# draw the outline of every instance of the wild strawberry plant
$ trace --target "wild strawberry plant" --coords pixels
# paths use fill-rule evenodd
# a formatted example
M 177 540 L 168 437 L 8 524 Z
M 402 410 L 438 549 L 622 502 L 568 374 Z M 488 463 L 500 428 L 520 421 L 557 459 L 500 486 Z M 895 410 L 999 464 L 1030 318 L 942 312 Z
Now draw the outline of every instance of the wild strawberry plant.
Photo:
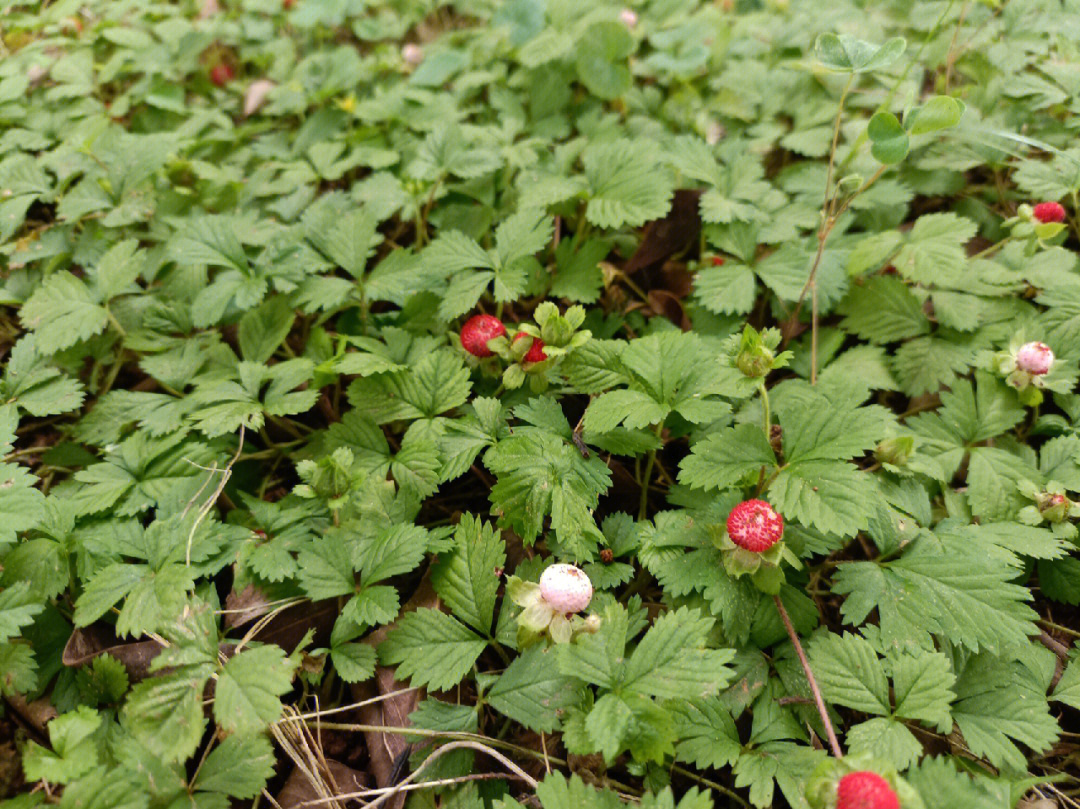
M 0 343 L 5 361 L 0 383 L 0 796 L 9 807 L 367 806 L 703 809 L 719 806 L 936 809 L 1076 805 L 1080 697 L 1079 402 L 1080 320 L 1076 0 L 857 0 L 589 3 L 548 0 L 365 3 L 354 0 L 60 1 L 0 5 Z

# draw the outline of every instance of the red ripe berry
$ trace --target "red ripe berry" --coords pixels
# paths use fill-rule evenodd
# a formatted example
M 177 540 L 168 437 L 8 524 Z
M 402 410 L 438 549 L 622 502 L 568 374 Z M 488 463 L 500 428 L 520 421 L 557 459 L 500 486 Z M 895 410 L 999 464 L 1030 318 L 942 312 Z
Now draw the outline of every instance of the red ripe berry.
M 544 360 L 548 357 L 544 351 L 544 342 L 539 338 L 533 338 L 532 345 L 522 359 L 522 363 L 536 363 Z M 515 343 L 520 339 L 530 336 L 523 332 L 518 334 L 513 338 Z
M 1035 219 L 1042 223 L 1060 223 L 1065 220 L 1066 212 L 1063 206 L 1057 202 L 1048 201 L 1040 203 L 1034 206 L 1032 214 Z
M 292 8 L 296 0 L 283 0 L 283 9 L 288 10 Z
M 478 357 L 487 357 L 492 355 L 492 351 L 487 347 L 487 341 L 506 334 L 506 329 L 500 320 L 492 315 L 478 314 L 469 319 L 462 327 L 460 335 L 461 342 L 466 351 Z
M 867 770 L 846 774 L 838 783 L 836 809 L 900 809 L 899 799 L 886 780 L 876 773 Z
M 783 518 L 766 502 L 757 498 L 739 503 L 730 513 L 727 520 L 728 535 L 736 545 L 746 550 L 756 553 L 764 552 L 780 540 L 783 534 Z
M 712 266 L 717 267 L 724 265 L 725 261 L 724 257 L 718 256 L 711 257 L 711 262 Z
M 234 78 L 235 74 L 231 66 L 225 63 L 219 63 L 212 68 L 210 72 L 210 79 L 216 86 L 221 87 L 225 85 Z

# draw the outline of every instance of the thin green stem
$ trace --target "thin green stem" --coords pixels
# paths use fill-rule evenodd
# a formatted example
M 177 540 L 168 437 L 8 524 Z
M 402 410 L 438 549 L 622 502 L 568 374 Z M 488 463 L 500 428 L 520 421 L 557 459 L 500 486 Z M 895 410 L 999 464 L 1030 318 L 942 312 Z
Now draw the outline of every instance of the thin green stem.
M 648 485 L 656 459 L 657 450 L 655 449 L 649 452 L 643 477 L 640 482 L 641 486 L 641 495 L 639 507 L 639 520 L 645 520 L 647 516 L 648 500 Z M 655 426 L 653 431 L 657 438 L 661 438 L 663 423 L 661 422 Z
M 981 251 L 969 257 L 970 260 L 985 258 L 994 254 L 1004 247 L 1009 242 L 1015 238 L 1013 234 L 1010 235 L 993 244 Z
M 743 807 L 748 807 L 751 805 L 739 795 L 732 790 L 716 782 L 701 776 L 687 769 L 677 765 L 672 765 L 672 772 L 673 772 L 697 782 L 718 792 L 733 800 Z
M 759 389 L 761 397 L 763 409 L 763 424 L 766 440 L 769 440 L 771 431 L 771 417 L 770 402 L 764 378 L 759 382 Z

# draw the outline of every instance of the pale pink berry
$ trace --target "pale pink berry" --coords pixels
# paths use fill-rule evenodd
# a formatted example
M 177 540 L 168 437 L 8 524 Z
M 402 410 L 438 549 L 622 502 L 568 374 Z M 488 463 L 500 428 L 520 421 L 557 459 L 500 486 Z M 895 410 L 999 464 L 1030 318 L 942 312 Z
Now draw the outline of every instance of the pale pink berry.
M 784 530 L 783 519 L 766 501 L 753 499 L 738 504 L 730 513 L 727 520 L 727 529 L 729 537 L 739 547 L 755 553 L 760 553 L 766 551 L 781 539 Z
M 634 28 L 638 22 L 638 15 L 632 10 L 628 8 L 625 8 L 620 11 L 619 16 L 620 21 L 624 23 L 629 28 Z
M 593 588 L 588 576 L 580 569 L 570 564 L 554 564 L 547 568 L 540 577 L 539 585 L 542 598 L 556 612 L 566 614 L 578 613 L 588 606 L 592 598 Z
M 407 43 L 402 47 L 401 52 L 402 58 L 407 64 L 415 66 L 420 64 L 423 60 L 424 56 L 422 48 L 414 43 Z
M 1033 376 L 1041 376 L 1049 372 L 1055 360 L 1053 352 L 1045 343 L 1035 341 L 1024 344 L 1018 351 L 1016 357 L 1016 364 L 1019 369 Z

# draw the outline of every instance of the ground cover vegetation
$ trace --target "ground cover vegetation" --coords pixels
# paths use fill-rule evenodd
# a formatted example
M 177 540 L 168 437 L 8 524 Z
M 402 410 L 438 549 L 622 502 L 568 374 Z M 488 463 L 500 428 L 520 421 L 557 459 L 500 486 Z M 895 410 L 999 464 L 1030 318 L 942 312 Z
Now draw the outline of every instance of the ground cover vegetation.
M 0 793 L 5 809 L 375 806 L 570 809 L 756 807 L 835 809 L 1044 809 L 1080 805 L 1080 562 L 1075 521 L 1080 515 L 1080 280 L 1076 255 L 1080 207 L 1080 3 L 1075 0 L 654 0 L 629 4 L 562 0 L 391 0 L 70 0 L 0 3 L 0 695 Z

